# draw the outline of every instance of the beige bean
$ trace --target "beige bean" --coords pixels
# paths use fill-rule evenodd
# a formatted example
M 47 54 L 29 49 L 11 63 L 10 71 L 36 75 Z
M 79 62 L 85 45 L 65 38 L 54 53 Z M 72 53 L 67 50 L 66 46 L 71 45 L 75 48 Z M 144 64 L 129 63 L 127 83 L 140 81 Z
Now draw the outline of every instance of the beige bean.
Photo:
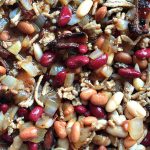
M 63 138 L 65 139 L 59 139 L 57 140 L 58 146 L 65 149 L 65 150 L 69 150 L 69 143 L 68 138 Z
M 107 12 L 107 7 L 105 6 L 103 6 L 99 8 L 96 13 L 95 16 L 96 21 L 100 22 L 98 21 L 100 21 L 106 16 Z
M 63 138 L 62 139 L 67 137 L 66 126 L 66 122 L 60 121 L 55 121 L 54 124 L 54 128 L 56 133 L 59 138 Z
M 70 115 L 74 113 L 74 109 L 73 105 L 69 104 L 64 108 L 64 115 L 66 116 Z
M 127 119 L 130 120 L 134 118 L 134 116 L 133 116 L 128 112 L 127 108 L 125 108 L 124 113 Z
M 145 110 L 138 102 L 134 101 L 130 100 L 132 101 L 128 101 L 126 107 L 127 111 L 133 116 L 136 117 L 140 117 L 144 118 L 146 115 L 146 111 Z
M 80 123 L 79 122 L 75 122 L 72 127 L 71 130 L 70 137 L 72 142 L 75 143 L 79 141 L 80 137 Z
M 96 46 L 100 49 L 101 49 L 103 44 L 105 40 L 106 39 L 102 36 L 100 36 L 96 41 Z
M 130 130 L 129 129 L 129 120 L 125 120 L 122 124 L 123 129 L 126 131 Z
M 77 9 L 76 14 L 79 18 L 83 17 L 88 14 L 93 4 L 93 1 L 91 0 L 84 0 L 79 6 Z
M 0 40 L 5 41 L 7 41 L 10 37 L 9 32 L 8 31 L 4 31 L 0 33 Z
M 85 101 L 89 100 L 91 97 L 93 95 L 97 93 L 97 91 L 93 89 L 89 89 L 82 91 L 80 94 L 80 98 Z
M 26 128 L 21 131 L 19 135 L 22 140 L 26 140 L 35 138 L 39 135 L 37 133 L 38 131 L 36 127 L 32 126 L 33 127 Z
M 87 125 L 91 125 L 93 123 L 98 121 L 96 117 L 90 116 L 86 117 L 83 119 L 83 124 L 89 126 Z
M 99 145 L 107 146 L 110 145 L 111 141 L 109 137 L 104 135 L 95 135 L 92 141 L 94 144 Z
M 2 75 L 6 74 L 6 68 L 5 68 L 2 66 L 0 66 L 0 75 Z
M 101 146 L 97 149 L 100 150 L 106 150 L 108 149 L 104 146 Z
M 121 102 L 123 98 L 124 94 L 121 92 L 117 92 L 109 99 L 108 103 L 107 103 L 105 108 L 107 112 L 112 112 L 117 109 Z
M 144 83 L 142 79 L 138 78 L 134 78 L 136 79 L 133 79 L 133 84 L 136 90 L 138 91 L 142 90 L 143 87 L 145 83 Z
M 67 134 L 69 135 L 71 131 L 71 129 L 73 125 L 76 121 L 75 119 L 72 119 L 68 121 L 66 128 Z
M 135 144 L 137 142 L 129 136 L 127 136 L 124 140 L 123 142 L 125 147 L 128 148 L 129 148 Z

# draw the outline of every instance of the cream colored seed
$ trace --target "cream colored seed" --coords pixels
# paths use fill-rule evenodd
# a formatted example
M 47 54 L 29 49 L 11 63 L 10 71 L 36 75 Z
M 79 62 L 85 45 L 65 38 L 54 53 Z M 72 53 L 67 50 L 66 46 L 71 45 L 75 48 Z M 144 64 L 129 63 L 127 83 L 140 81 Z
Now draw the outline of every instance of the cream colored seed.
M 136 90 L 139 91 L 141 90 L 144 85 L 143 79 L 142 81 L 140 78 L 136 78 L 133 80 L 133 84 Z
M 83 17 L 88 14 L 93 4 L 93 1 L 91 0 L 84 0 L 79 6 L 76 12 L 76 15 L 81 18 L 82 17 Z

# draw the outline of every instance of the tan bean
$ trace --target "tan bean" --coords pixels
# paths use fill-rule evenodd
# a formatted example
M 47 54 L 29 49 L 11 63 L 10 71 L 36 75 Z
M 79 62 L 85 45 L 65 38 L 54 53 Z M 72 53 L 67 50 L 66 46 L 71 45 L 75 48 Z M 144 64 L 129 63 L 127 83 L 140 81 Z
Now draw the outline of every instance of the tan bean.
M 104 94 L 99 92 L 98 94 L 91 95 L 93 96 L 90 98 L 91 103 L 98 106 L 101 106 L 106 104 L 108 100 L 108 97 Z
M 37 133 L 38 131 L 36 127 L 32 126 L 33 127 L 26 128 L 20 132 L 20 138 L 24 140 L 32 139 L 37 137 L 39 135 Z
M 97 149 L 100 150 L 106 150 L 108 149 L 104 146 L 101 146 Z
M 80 98 L 85 101 L 86 101 L 90 99 L 92 95 L 97 93 L 97 91 L 93 89 L 89 89 L 82 91 L 80 94 Z
M 56 133 L 59 138 L 63 138 L 62 139 L 67 137 L 66 126 L 66 122 L 60 121 L 55 121 L 54 124 L 54 128 Z
M 35 30 L 34 26 L 30 23 L 26 21 L 20 21 L 17 26 L 18 29 L 22 32 L 26 34 L 32 34 L 36 31 Z
M 116 62 L 120 62 L 126 64 L 131 64 L 132 62 L 132 58 L 128 53 L 122 52 L 117 52 L 119 53 L 115 54 L 115 58 L 114 58 Z
M 97 11 L 95 15 L 95 18 L 98 23 L 100 21 L 106 16 L 107 12 L 107 7 L 105 6 L 101 6 L 103 7 L 100 7 Z
M 125 120 L 122 124 L 123 129 L 126 131 L 128 131 L 129 127 L 129 121 L 127 120 Z
M 10 37 L 9 32 L 8 31 L 4 31 L 0 33 L 0 40 L 5 41 L 7 41 Z
M 6 68 L 5 68 L 2 66 L 0 66 L 0 75 L 2 75 L 6 74 Z
M 143 89 L 144 84 L 145 84 L 143 80 L 139 78 L 135 78 L 134 80 L 133 78 L 133 85 L 137 91 L 139 91 Z
M 128 112 L 127 108 L 125 108 L 124 113 L 127 119 L 129 120 L 134 118 L 134 116 L 133 116 Z
M 91 0 L 84 0 L 79 6 L 77 9 L 76 14 L 79 18 L 83 17 L 88 14 L 93 4 L 93 1 Z
M 101 49 L 103 44 L 105 40 L 106 39 L 102 36 L 100 36 L 96 41 L 96 46 L 100 49 Z
M 128 148 L 129 148 L 135 144 L 137 142 L 129 136 L 128 136 L 124 139 L 124 143 L 123 141 L 125 147 Z
M 143 71 L 141 75 L 141 79 L 144 81 L 146 81 L 147 77 L 147 75 L 145 71 Z
M 64 110 L 64 115 L 66 116 L 70 115 L 74 113 L 74 109 L 73 105 L 69 104 L 68 105 Z
M 79 141 L 80 137 L 80 123 L 79 122 L 75 122 L 71 129 L 70 137 L 72 142 L 75 143 Z
M 98 121 L 96 117 L 90 116 L 86 117 L 83 119 L 83 124 L 89 126 L 87 125 L 91 125 L 93 122 L 97 122 Z

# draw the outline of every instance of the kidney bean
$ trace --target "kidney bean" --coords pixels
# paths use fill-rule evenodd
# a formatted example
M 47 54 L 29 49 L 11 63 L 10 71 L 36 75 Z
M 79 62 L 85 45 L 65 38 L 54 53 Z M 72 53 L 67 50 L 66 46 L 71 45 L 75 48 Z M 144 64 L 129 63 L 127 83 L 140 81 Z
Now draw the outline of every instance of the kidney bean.
M 25 120 L 28 120 L 29 118 L 29 111 L 25 108 L 19 108 L 17 113 L 18 113 L 19 118 L 20 117 L 24 117 Z
M 43 112 L 44 111 L 42 107 L 38 106 L 37 106 L 33 108 L 33 111 L 32 109 L 29 115 L 29 119 L 34 122 L 35 122 L 42 116 Z
M 1 137 L 3 140 L 9 143 L 12 143 L 13 142 L 13 138 L 10 134 L 9 136 L 7 132 L 6 132 L 2 134 Z
M 54 61 L 56 56 L 55 55 L 54 53 L 50 52 L 46 51 L 48 52 L 45 52 L 42 56 L 40 60 L 40 64 L 45 67 L 47 67 L 51 65 Z
M 0 104 L 0 111 L 4 112 L 2 113 L 5 114 L 6 113 L 9 108 L 10 107 L 6 104 Z
M 96 106 L 92 104 L 89 105 L 89 106 L 91 114 L 97 118 L 101 118 L 106 119 L 106 114 L 103 108 L 99 106 Z
M 69 57 L 66 64 L 68 68 L 72 69 L 76 69 L 76 68 L 84 66 L 88 64 L 89 62 L 89 58 L 86 56 L 79 55 L 77 56 L 73 56 Z
M 57 74 L 54 78 L 53 83 L 54 88 L 55 87 L 59 87 L 63 85 L 66 77 L 66 71 L 62 71 L 58 73 Z
M 87 112 L 87 108 L 83 105 L 77 105 L 79 106 L 74 106 L 74 108 L 75 112 L 76 112 L 81 115 L 85 114 Z
M 45 135 L 44 140 L 44 148 L 47 150 L 49 150 L 52 146 L 54 142 L 54 136 L 52 130 L 48 130 Z
M 28 144 L 28 150 L 38 150 L 38 144 L 36 143 L 30 142 L 26 143 Z
M 136 78 L 141 76 L 141 73 L 132 68 L 121 68 L 118 70 L 118 74 L 123 77 L 128 78 Z
M 147 147 L 148 146 L 150 146 L 150 133 L 149 131 L 141 143 L 142 144 Z
M 79 45 L 79 52 L 82 54 L 84 54 L 88 52 L 88 48 L 87 45 L 83 44 L 81 45 Z
M 138 50 L 135 52 L 135 56 L 140 59 L 149 58 L 150 58 L 150 48 L 148 48 L 144 49 Z
M 107 63 L 108 56 L 105 54 L 102 55 L 96 59 L 92 60 L 94 59 L 90 59 L 89 66 L 89 68 L 95 70 L 101 67 Z
M 90 111 L 88 111 L 84 113 L 85 118 L 86 117 L 91 116 L 91 115 Z
M 67 6 L 63 6 L 65 7 L 62 7 L 58 21 L 58 25 L 62 27 L 66 25 L 67 25 L 67 24 L 70 20 L 72 16 L 72 14 L 71 9 Z

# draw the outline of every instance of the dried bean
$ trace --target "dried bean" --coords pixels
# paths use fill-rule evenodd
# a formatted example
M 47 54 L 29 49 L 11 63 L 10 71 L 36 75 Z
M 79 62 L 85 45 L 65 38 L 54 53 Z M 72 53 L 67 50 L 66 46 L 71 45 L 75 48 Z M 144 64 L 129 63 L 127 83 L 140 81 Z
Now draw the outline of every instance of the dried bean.
M 106 16 L 107 12 L 107 7 L 105 6 L 101 6 L 103 7 L 100 7 L 97 11 L 95 15 L 95 18 L 98 23 L 100 21 Z
M 148 48 L 144 49 L 138 50 L 135 52 L 135 56 L 140 59 L 149 58 L 150 58 L 150 48 Z
M 91 97 L 93 95 L 97 93 L 97 91 L 93 89 L 89 89 L 82 91 L 80 94 L 80 98 L 85 101 L 89 100 Z

